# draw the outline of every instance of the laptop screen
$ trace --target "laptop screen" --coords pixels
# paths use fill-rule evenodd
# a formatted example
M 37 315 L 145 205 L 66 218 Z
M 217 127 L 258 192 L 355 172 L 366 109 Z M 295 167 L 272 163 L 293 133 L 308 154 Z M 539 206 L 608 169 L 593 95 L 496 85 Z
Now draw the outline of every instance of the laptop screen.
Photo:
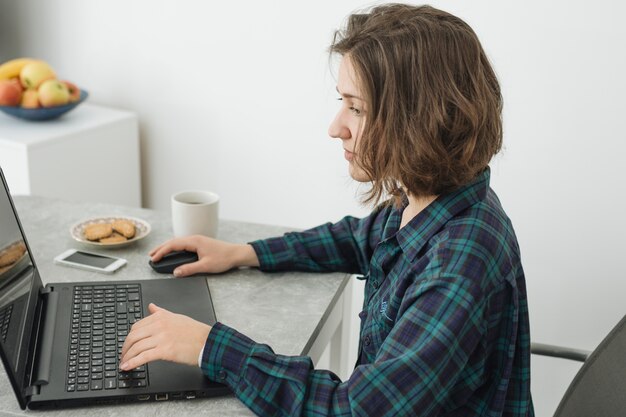
M 35 273 L 35 269 L 20 226 L 7 190 L 5 181 L 0 170 L 0 177 L 2 181 L 0 188 L 0 348 L 7 372 L 15 389 L 20 391 L 21 397 L 23 388 L 28 385 L 27 376 L 30 371 L 26 369 L 29 357 L 28 347 L 30 343 L 37 297 L 31 294 L 41 286 L 41 281 Z

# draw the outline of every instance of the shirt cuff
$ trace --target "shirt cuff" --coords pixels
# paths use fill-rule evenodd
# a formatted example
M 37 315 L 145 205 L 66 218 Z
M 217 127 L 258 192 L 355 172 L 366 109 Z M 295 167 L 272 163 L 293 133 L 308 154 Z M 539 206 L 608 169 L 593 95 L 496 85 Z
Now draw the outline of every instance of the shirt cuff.
M 269 271 L 275 268 L 275 262 L 271 252 L 269 242 L 266 240 L 257 240 L 249 243 L 253 248 L 256 254 L 259 261 L 259 269 L 263 271 Z
M 198 362 L 198 367 L 202 368 L 202 359 L 204 350 L 206 347 L 206 341 L 205 344 L 201 350 L 200 351 L 198 357 L 197 364 Z
M 303 257 L 308 258 L 308 255 L 299 253 L 297 247 L 300 247 L 299 251 L 306 251 L 301 241 L 299 243 L 298 232 L 286 232 L 283 236 L 254 241 L 249 243 L 255 251 L 259 262 L 259 269 L 267 272 L 282 271 L 303 270 L 298 265 L 298 258 Z
M 209 334 L 202 353 L 200 365 L 205 375 L 211 380 L 229 385 L 233 390 L 238 383 L 243 373 L 244 367 L 247 359 L 250 355 L 255 342 L 233 329 L 219 322 L 217 322 L 212 328 Z

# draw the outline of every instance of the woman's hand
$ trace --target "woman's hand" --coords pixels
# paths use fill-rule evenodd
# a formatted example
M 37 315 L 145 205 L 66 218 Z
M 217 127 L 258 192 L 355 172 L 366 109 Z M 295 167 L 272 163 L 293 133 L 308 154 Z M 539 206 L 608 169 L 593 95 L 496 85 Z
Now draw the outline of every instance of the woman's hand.
M 156 360 L 165 360 L 185 364 L 197 366 L 199 354 L 204 347 L 211 328 L 210 326 L 192 319 L 186 316 L 170 312 L 151 303 L 148 307 L 151 314 L 133 325 L 125 340 L 122 350 L 120 362 L 120 370 L 130 370 Z
M 195 262 L 179 266 L 174 272 L 175 277 L 183 277 L 199 273 L 220 273 L 241 266 L 259 266 L 259 262 L 255 252 L 251 245 L 245 244 L 235 244 L 214 239 L 200 235 L 195 235 L 186 237 L 172 239 L 153 249 L 149 254 L 153 262 L 157 262 L 165 255 L 173 251 L 185 250 L 197 253 L 199 259 Z

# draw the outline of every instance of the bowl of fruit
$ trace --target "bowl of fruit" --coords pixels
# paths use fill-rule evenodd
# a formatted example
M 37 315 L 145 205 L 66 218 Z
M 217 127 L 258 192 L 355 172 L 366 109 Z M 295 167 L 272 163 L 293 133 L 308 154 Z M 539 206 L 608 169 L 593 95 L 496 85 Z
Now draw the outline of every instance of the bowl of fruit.
M 0 111 L 15 117 L 28 120 L 48 120 L 57 118 L 78 106 L 88 97 L 88 93 L 71 82 L 58 79 L 54 70 L 45 61 L 27 58 L 19 58 L 0 64 Z

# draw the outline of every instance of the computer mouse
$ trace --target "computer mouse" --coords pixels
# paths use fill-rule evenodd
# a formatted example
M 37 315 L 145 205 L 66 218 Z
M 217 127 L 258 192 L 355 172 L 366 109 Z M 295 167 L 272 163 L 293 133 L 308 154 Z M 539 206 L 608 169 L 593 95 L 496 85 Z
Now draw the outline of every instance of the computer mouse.
M 175 251 L 169 253 L 161 258 L 158 262 L 149 261 L 149 264 L 156 272 L 161 273 L 171 274 L 177 267 L 181 265 L 198 261 L 197 253 L 188 251 Z

